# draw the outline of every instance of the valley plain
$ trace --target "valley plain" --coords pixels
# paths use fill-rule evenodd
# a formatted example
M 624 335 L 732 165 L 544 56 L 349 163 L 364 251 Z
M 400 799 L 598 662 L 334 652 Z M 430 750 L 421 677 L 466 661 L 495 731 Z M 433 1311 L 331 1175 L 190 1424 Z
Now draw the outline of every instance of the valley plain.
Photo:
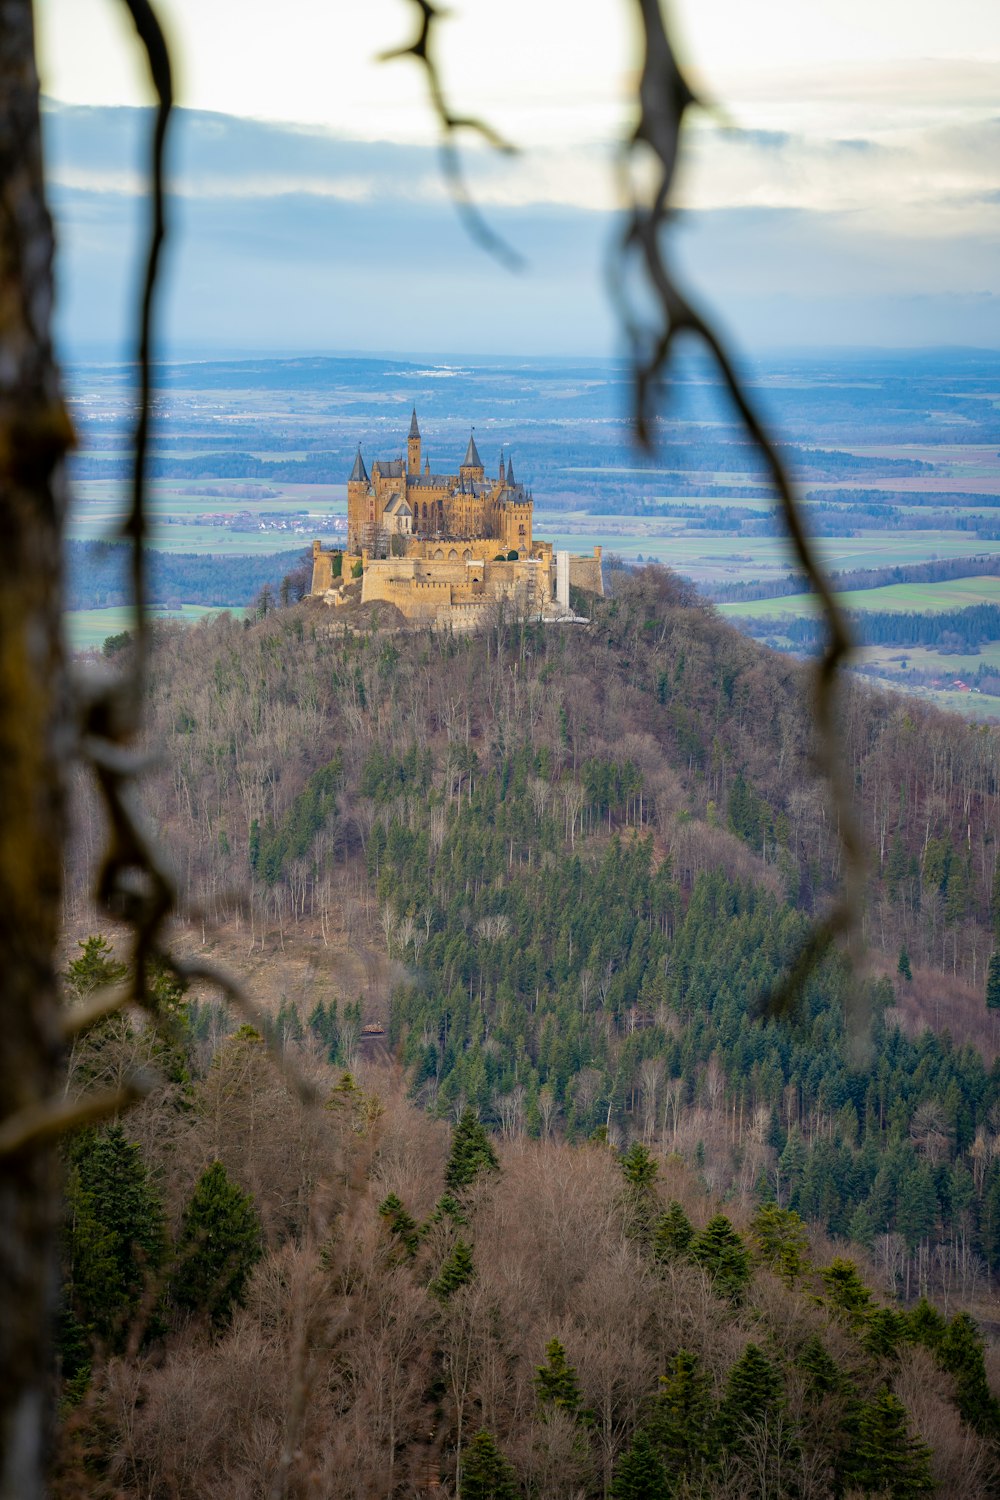
M 780 583 L 793 563 L 754 454 L 735 425 L 717 380 L 695 360 L 682 367 L 659 425 L 659 451 L 646 461 L 630 443 L 624 423 L 630 396 L 625 366 L 608 360 L 467 361 L 305 357 L 162 366 L 150 468 L 155 548 L 171 552 L 264 557 L 318 537 L 328 546 L 340 539 L 346 516 L 346 477 L 359 441 L 366 455 L 395 452 L 409 407 L 417 405 L 432 457 L 463 449 L 472 426 L 488 467 L 494 450 L 505 444 L 534 491 L 538 533 L 577 552 L 601 545 L 627 562 L 664 562 L 716 598 L 728 584 Z M 996 601 L 996 579 L 978 583 L 974 559 L 1000 557 L 1000 403 L 995 357 L 962 350 L 914 354 L 773 358 L 750 372 L 758 396 L 771 417 L 823 558 L 829 570 L 872 570 L 944 559 L 968 560 L 962 581 L 893 586 L 890 596 L 846 597 L 848 608 L 925 615 Z M 122 512 L 128 472 L 129 370 L 91 364 L 72 371 L 73 411 L 79 434 L 70 537 L 80 541 L 108 538 Z M 763 596 L 726 613 L 779 648 L 794 646 L 773 627 L 773 617 L 811 612 L 811 600 L 786 597 L 770 609 Z M 952 665 L 930 640 L 920 682 L 880 660 L 884 681 L 933 696 L 951 692 Z M 73 622 L 79 644 L 98 639 L 103 620 L 84 611 Z M 251 601 L 200 597 L 166 602 L 231 607 Z

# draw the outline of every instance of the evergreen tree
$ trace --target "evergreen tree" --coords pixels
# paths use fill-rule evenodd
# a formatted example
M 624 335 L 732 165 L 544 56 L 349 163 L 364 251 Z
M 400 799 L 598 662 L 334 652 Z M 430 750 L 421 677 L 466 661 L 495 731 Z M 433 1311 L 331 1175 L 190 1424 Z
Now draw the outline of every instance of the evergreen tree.
M 514 1470 L 502 1453 L 490 1433 L 484 1428 L 474 1437 L 466 1450 L 462 1463 L 460 1492 L 463 1500 L 516 1500 L 518 1490 Z
M 936 1347 L 940 1365 L 956 1379 L 955 1402 L 962 1419 L 982 1434 L 1000 1437 L 1000 1405 L 990 1391 L 985 1370 L 983 1341 L 973 1321 L 967 1313 L 963 1312 L 955 1316 L 947 1326 Z
M 910 1435 L 906 1410 L 898 1398 L 884 1390 L 877 1398 L 862 1405 L 857 1422 L 857 1437 L 849 1463 L 849 1474 L 852 1484 L 863 1492 L 902 1500 L 932 1492 L 935 1488 L 930 1468 L 931 1449 Z
M 129 1143 L 119 1123 L 99 1135 L 85 1130 L 72 1142 L 66 1192 L 67 1204 L 66 1254 L 68 1303 L 81 1325 L 113 1348 L 121 1347 L 152 1278 L 162 1265 L 167 1250 L 162 1206 L 136 1144 Z
M 755 1256 L 761 1263 L 770 1267 L 790 1285 L 810 1267 L 807 1255 L 808 1241 L 804 1225 L 799 1215 L 792 1210 L 782 1209 L 773 1203 L 764 1203 L 756 1210 L 751 1227 L 751 1245 Z
M 622 1156 L 619 1163 L 626 1183 L 625 1195 L 630 1217 L 630 1229 L 642 1242 L 647 1242 L 652 1232 L 657 1201 L 653 1190 L 658 1171 L 657 1163 L 645 1146 L 635 1141 Z
M 379 1204 L 378 1212 L 385 1221 L 390 1232 L 410 1258 L 415 1254 L 419 1243 L 419 1233 L 417 1223 L 409 1214 L 396 1194 L 391 1193 Z
M 546 1363 L 536 1369 L 535 1386 L 539 1404 L 542 1408 L 554 1407 L 574 1417 L 581 1415 L 582 1399 L 575 1370 L 567 1361 L 565 1348 L 558 1339 L 552 1339 L 546 1346 Z
M 766 1420 L 778 1412 L 783 1402 L 783 1391 L 780 1377 L 776 1369 L 755 1344 L 749 1343 L 741 1356 L 730 1369 L 718 1416 L 718 1430 L 720 1441 L 733 1451 L 738 1451 L 748 1424 Z
M 897 966 L 897 973 L 901 980 L 905 982 L 912 982 L 912 972 L 909 955 L 905 943 L 900 950 Z
M 692 1474 L 708 1465 L 711 1459 L 713 1427 L 717 1417 L 711 1378 L 701 1367 L 697 1355 L 682 1348 L 676 1355 L 669 1375 L 661 1377 L 659 1392 L 651 1410 L 647 1430 L 671 1475 Z
M 694 1227 L 676 1199 L 672 1199 L 652 1228 L 652 1252 L 658 1261 L 678 1260 L 690 1253 L 691 1244 L 694 1240 Z
M 741 1299 L 750 1275 L 749 1255 L 742 1239 L 726 1216 L 719 1214 L 710 1219 L 701 1233 L 695 1236 L 691 1246 L 691 1257 L 710 1274 L 717 1292 L 733 1301 Z
M 178 1307 L 206 1315 L 216 1326 L 225 1323 L 242 1296 L 246 1280 L 262 1254 L 261 1224 L 251 1197 L 230 1180 L 221 1162 L 215 1161 L 200 1176 L 182 1220 L 171 1287 L 173 1298 Z
M 830 1302 L 837 1310 L 846 1315 L 849 1321 L 857 1323 L 868 1317 L 872 1303 L 871 1293 L 861 1279 L 854 1262 L 838 1256 L 820 1274 Z
M 986 996 L 986 1006 L 990 1009 L 1000 1009 L 1000 952 L 994 952 L 989 959 L 987 975 Z
M 636 1434 L 632 1446 L 621 1455 L 615 1466 L 611 1494 L 615 1500 L 662 1500 L 669 1492 L 667 1471 L 648 1435 L 641 1428 Z
M 948 1326 L 946 1320 L 925 1297 L 921 1298 L 908 1314 L 909 1332 L 913 1341 L 934 1352 L 938 1349 Z
M 681 1204 L 676 1200 L 671 1200 L 665 1212 L 660 1215 L 653 1225 L 652 1240 L 653 1254 L 657 1261 L 663 1262 L 684 1257 L 689 1254 L 694 1237 L 694 1229 Z
M 442 1301 L 446 1301 L 461 1287 L 471 1282 L 475 1275 L 471 1248 L 463 1239 L 456 1239 L 454 1246 L 442 1264 L 437 1277 L 430 1283 L 429 1290 Z
M 499 1167 L 498 1158 L 486 1131 L 471 1109 L 467 1108 L 453 1130 L 451 1148 L 445 1172 L 445 1181 L 448 1188 L 454 1192 L 470 1185 L 481 1171 L 496 1171 Z
M 871 1312 L 860 1341 L 867 1352 L 878 1358 L 896 1358 L 900 1345 L 906 1340 L 909 1330 L 906 1316 L 891 1308 L 877 1307 Z
M 657 1163 L 645 1146 L 635 1141 L 622 1156 L 619 1163 L 626 1182 L 633 1188 L 641 1192 L 651 1190 L 658 1173 Z
M 128 973 L 127 965 L 114 957 L 114 946 L 102 935 L 92 935 L 76 944 L 82 950 L 79 957 L 68 964 L 65 977 L 69 986 L 79 998 L 84 998 L 99 989 L 120 983 Z
M 796 1363 L 809 1375 L 808 1395 L 812 1400 L 819 1401 L 840 1391 L 843 1385 L 843 1379 L 840 1370 L 818 1335 L 813 1334 L 805 1341 Z

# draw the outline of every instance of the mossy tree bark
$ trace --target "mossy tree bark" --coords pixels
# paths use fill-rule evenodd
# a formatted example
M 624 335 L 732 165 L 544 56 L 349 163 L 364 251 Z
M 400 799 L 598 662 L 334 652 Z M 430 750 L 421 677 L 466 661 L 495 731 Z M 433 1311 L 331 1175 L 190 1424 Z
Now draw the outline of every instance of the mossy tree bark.
M 71 439 L 50 343 L 53 235 L 44 193 L 31 0 L 0 0 L 0 944 L 3 966 L 0 987 L 0 1268 L 0 1496 L 31 1500 L 43 1493 L 42 1462 L 49 1420 L 47 1337 L 55 1277 L 56 1175 L 52 1144 L 31 1127 L 57 1092 L 61 1052 L 54 959 L 60 910 L 64 802 L 60 761 L 67 751 L 68 707 L 60 633 L 60 549 L 63 512 L 62 459 Z

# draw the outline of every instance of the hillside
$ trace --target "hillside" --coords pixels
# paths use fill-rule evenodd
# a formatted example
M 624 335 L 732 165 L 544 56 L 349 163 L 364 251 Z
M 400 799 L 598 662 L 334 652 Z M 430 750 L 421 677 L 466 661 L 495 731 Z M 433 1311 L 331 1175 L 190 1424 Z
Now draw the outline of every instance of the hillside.
M 281 1046 L 331 1089 L 345 1067 L 377 1103 L 336 1148 L 272 1097 L 276 1089 L 213 1007 L 185 1007 L 199 1047 L 188 1065 L 195 1103 L 161 1091 L 130 1119 L 174 1223 L 212 1151 L 259 1203 L 269 1255 L 224 1346 L 181 1343 L 152 1384 L 130 1493 L 233 1494 L 239 1455 L 213 1481 L 150 1476 L 150 1443 L 171 1464 L 164 1432 L 208 1380 L 216 1410 L 280 1402 L 294 1326 L 328 1257 L 344 1303 L 321 1303 L 339 1377 L 329 1399 L 371 1446 L 365 1480 L 336 1494 L 413 1493 L 420 1461 L 452 1475 L 474 1427 L 488 1427 L 525 1485 L 547 1494 L 606 1493 L 624 1452 L 642 1448 L 652 1394 L 683 1348 L 696 1353 L 718 1404 L 749 1340 L 780 1370 L 782 1440 L 764 1441 L 762 1462 L 786 1466 L 767 1493 L 840 1494 L 856 1482 L 835 1456 L 858 1413 L 821 1441 L 811 1436 L 799 1360 L 815 1332 L 860 1401 L 891 1384 L 937 1451 L 938 1483 L 972 1436 L 948 1428 L 950 1407 L 919 1408 L 938 1334 L 869 1332 L 870 1304 L 840 1308 L 821 1270 L 850 1253 L 881 1298 L 929 1296 L 993 1321 L 992 1273 L 1000 1269 L 1000 1087 L 995 1019 L 983 1000 L 996 900 L 997 736 L 922 707 L 852 687 L 844 705 L 843 744 L 873 858 L 863 922 L 871 959 L 861 975 L 833 954 L 812 976 L 790 1021 L 770 1020 L 766 1003 L 837 883 L 839 848 L 822 787 L 814 779 L 803 670 L 737 634 L 666 572 L 650 569 L 616 583 L 589 626 L 564 631 L 504 624 L 478 637 L 328 633 L 326 612 L 301 604 L 247 627 L 224 617 L 190 629 L 160 626 L 150 692 L 150 741 L 161 754 L 147 796 L 190 903 L 205 919 L 179 938 L 256 968 Z M 676 1197 L 702 1228 L 723 1202 L 761 1268 L 749 1294 L 717 1296 L 705 1258 L 655 1259 L 652 1227 Z M 442 1209 L 443 1125 L 470 1109 L 502 1141 L 500 1188 Z M 761 1201 L 807 1222 L 812 1246 L 786 1292 L 763 1263 L 751 1221 Z M 532 1382 L 554 1337 L 577 1365 L 587 1432 L 538 1412 Z M 82 876 L 97 832 L 83 787 L 69 924 L 88 930 Z M 550 1296 L 524 1290 L 579 1239 L 580 1255 Z M 970 1495 L 990 1492 L 991 1450 L 967 1450 Z M 739 1441 L 729 1470 L 705 1478 L 705 1495 L 749 1482 Z M 846 1035 L 846 1000 L 872 1020 L 864 1037 Z M 379 1321 L 387 1298 L 406 1308 L 406 1334 Z M 387 1028 L 373 1063 L 359 1027 L 378 1020 Z M 611 1295 L 617 1283 L 633 1289 L 634 1328 Z M 339 1437 L 320 1442 L 324 1475 L 336 1469 Z M 698 1330 L 675 1327 L 682 1306 L 702 1308 Z M 235 1355 L 247 1361 L 242 1396 L 228 1383 Z M 444 1297 L 434 1292 L 448 1262 L 459 1279 Z M 334 1203 L 314 1204 L 315 1184 L 334 1181 Z M 278 1463 L 281 1432 L 271 1423 L 267 1462 Z M 367 1269 L 348 1271 L 355 1234 Z M 394 1383 L 413 1358 L 405 1401 Z M 427 1454 L 411 1446 L 428 1419 Z M 218 1095 L 227 1069 L 244 1082 Z M 397 1374 L 372 1387 L 387 1358 Z M 594 1218 L 593 1251 L 578 1221 Z

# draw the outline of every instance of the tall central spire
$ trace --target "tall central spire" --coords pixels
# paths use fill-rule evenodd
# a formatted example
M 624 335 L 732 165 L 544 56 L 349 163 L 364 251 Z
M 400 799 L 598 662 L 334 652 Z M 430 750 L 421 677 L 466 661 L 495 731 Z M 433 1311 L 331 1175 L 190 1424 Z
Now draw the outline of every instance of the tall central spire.
M 421 438 L 415 408 L 414 406 L 412 413 L 407 443 L 407 471 L 410 476 L 419 476 L 420 472 L 421 448 Z

